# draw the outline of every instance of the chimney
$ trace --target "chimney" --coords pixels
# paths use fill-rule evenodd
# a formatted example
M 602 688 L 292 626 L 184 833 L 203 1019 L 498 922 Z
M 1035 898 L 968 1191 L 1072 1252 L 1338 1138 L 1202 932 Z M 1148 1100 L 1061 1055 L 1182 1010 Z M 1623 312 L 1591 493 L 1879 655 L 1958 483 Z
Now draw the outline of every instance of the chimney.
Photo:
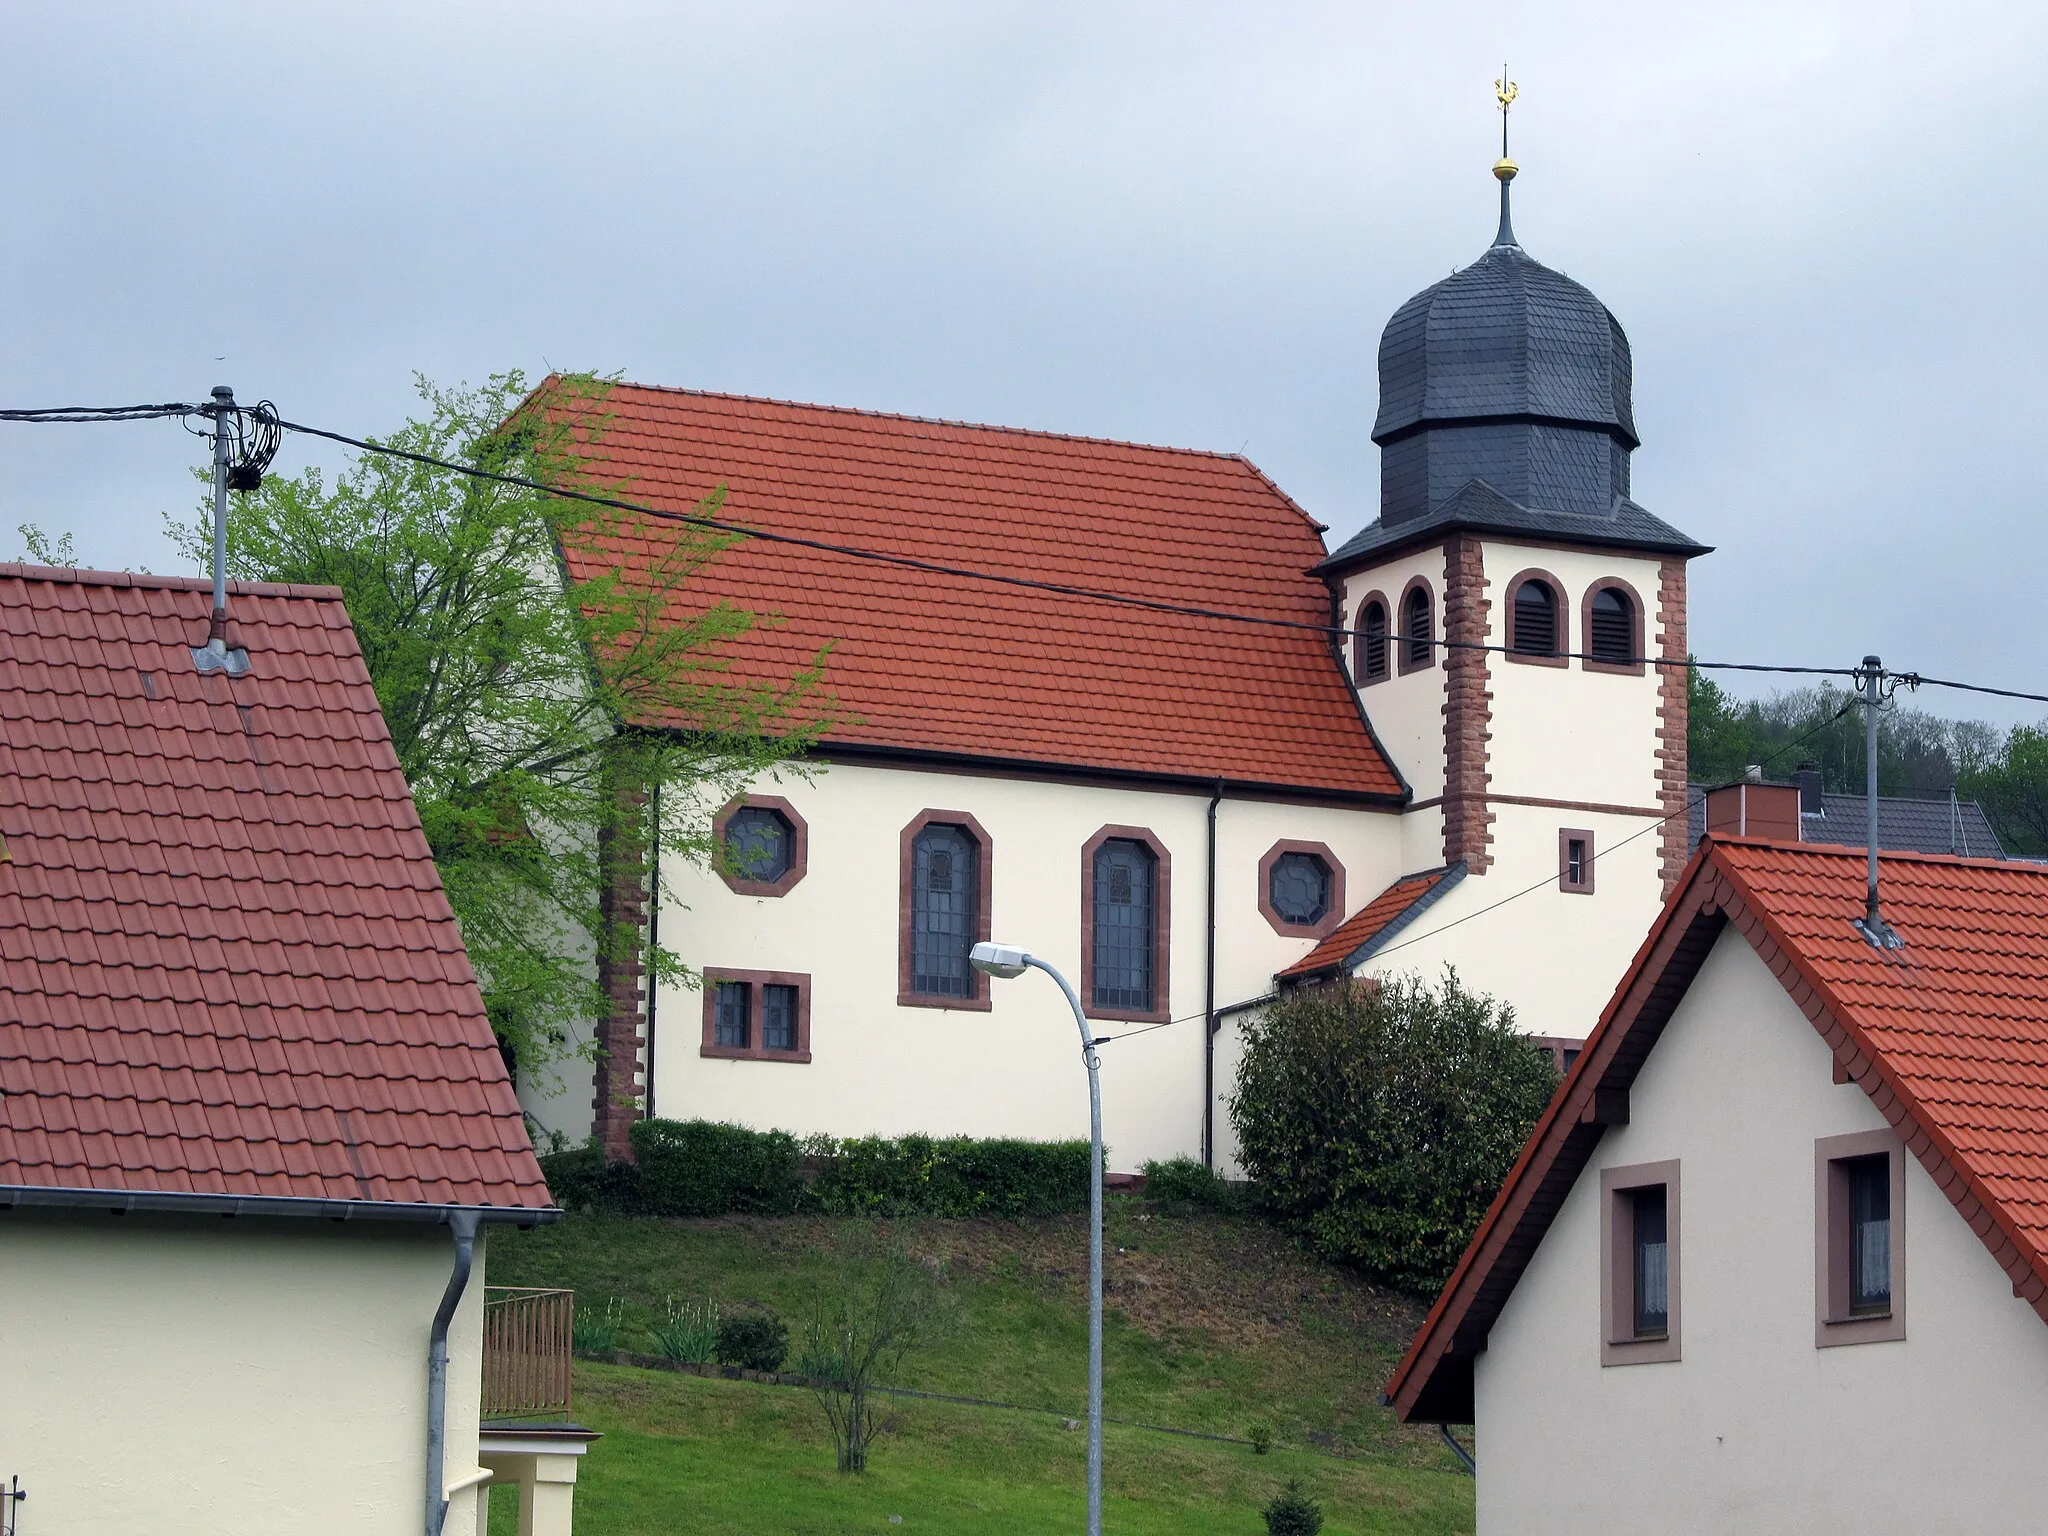
M 1817 765 L 1809 761 L 1801 763 L 1792 776 L 1793 782 L 1798 786 L 1800 802 L 1799 808 L 1802 815 L 1824 815 L 1823 795 L 1824 789 L 1824 778 Z
M 1801 794 L 1799 786 L 1766 784 L 1746 781 L 1711 790 L 1706 797 L 1706 830 L 1708 834 L 1790 841 L 1802 841 Z

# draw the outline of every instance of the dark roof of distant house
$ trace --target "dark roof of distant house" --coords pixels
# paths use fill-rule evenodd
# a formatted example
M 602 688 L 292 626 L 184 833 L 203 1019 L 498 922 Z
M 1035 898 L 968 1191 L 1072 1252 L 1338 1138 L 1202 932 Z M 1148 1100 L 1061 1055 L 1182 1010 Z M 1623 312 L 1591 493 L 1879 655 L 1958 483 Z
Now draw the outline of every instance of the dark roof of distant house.
M 1898 952 L 1875 949 L 1852 924 L 1865 902 L 1864 857 L 1837 846 L 1714 838 L 1703 843 L 1526 1145 L 1387 1388 L 1404 1420 L 1470 1422 L 1473 1360 L 1609 1123 L 1622 1123 L 1629 1089 L 1718 937 L 1731 926 L 1749 942 L 1831 1049 L 1838 1068 L 1865 1091 L 1999 1263 L 2018 1294 L 2048 1321 L 2048 870 L 2025 863 L 1880 853 L 1883 917 L 1905 942 Z
M 1878 797 L 1879 852 L 1917 852 L 2000 859 L 2008 857 L 1981 806 L 1974 801 L 1898 796 Z M 1853 848 L 1868 847 L 1867 799 L 1862 795 L 1823 793 L 1820 813 L 1802 812 L 1803 841 Z M 1706 786 L 1692 785 L 1688 790 L 1689 848 L 1696 849 L 1704 836 Z
M 235 584 L 230 639 L 253 659 L 246 675 L 199 674 L 189 649 L 207 636 L 211 589 L 199 581 L 0 565 L 0 1206 L 54 1193 L 164 1200 L 314 1201 L 372 1214 L 379 1208 L 473 1206 L 530 1221 L 552 1204 L 340 595 L 328 588 Z
M 729 647 L 735 677 L 755 682 L 789 678 L 829 644 L 823 684 L 837 702 L 826 754 L 859 755 L 1245 786 L 1398 803 L 1407 791 L 1368 727 L 1325 633 L 1165 613 L 863 560 L 817 549 L 741 540 L 689 579 L 691 602 L 725 601 L 776 619 Z M 596 410 L 610 418 L 592 461 L 632 499 L 686 514 L 719 484 L 727 488 L 724 516 L 771 532 L 872 549 L 913 560 L 1323 626 L 1331 622 L 1329 589 L 1311 571 L 1324 554 L 1320 527 L 1243 457 L 691 391 L 619 385 Z M 674 526 L 629 512 L 598 550 L 569 552 L 579 576 L 621 566 L 630 577 L 676 539 Z
M 1363 965 L 1413 923 L 1467 873 L 1463 862 L 1447 867 L 1403 876 L 1368 902 L 1301 959 L 1278 973 L 1280 981 L 1296 981 Z
M 1524 507 L 1481 479 L 1474 479 L 1420 516 L 1388 524 L 1377 518 L 1326 558 L 1318 569 L 1333 573 L 1406 546 L 1437 540 L 1455 532 L 1482 532 L 1693 557 L 1711 552 L 1711 546 L 1700 544 L 1630 500 L 1619 499 L 1608 512 L 1598 515 Z

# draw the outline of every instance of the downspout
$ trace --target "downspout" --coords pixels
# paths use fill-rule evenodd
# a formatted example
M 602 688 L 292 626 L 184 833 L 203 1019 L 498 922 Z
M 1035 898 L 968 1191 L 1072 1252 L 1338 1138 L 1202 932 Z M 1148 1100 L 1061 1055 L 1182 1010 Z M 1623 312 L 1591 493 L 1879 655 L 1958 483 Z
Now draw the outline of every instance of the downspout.
M 1219 775 L 1207 809 L 1207 875 L 1206 898 L 1204 1100 L 1202 1128 L 1202 1147 L 1204 1166 L 1213 1172 L 1215 1168 L 1214 1129 L 1214 1097 L 1215 1038 L 1219 1028 L 1216 1012 L 1217 876 L 1217 827 L 1218 809 L 1224 793 L 1224 781 Z
M 445 1488 L 446 1396 L 448 1364 L 448 1336 L 454 1313 L 466 1289 L 472 1268 L 480 1217 L 476 1211 L 464 1210 L 451 1213 L 448 1219 L 455 1241 L 455 1263 L 431 1327 L 428 1366 L 428 1423 L 425 1536 L 441 1536 L 449 1504 Z

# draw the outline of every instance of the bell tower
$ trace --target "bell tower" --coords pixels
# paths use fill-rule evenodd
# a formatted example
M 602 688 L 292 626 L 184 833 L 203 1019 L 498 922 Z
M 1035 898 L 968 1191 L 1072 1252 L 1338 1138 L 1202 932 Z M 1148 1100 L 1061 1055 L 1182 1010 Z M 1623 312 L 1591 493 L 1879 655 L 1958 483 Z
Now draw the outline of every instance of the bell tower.
M 1506 115 L 1519 93 L 1505 73 L 1494 89 L 1503 117 L 1498 230 L 1478 259 L 1405 302 L 1386 325 L 1377 354 L 1381 398 L 1370 436 L 1380 449 L 1380 517 L 1322 562 L 1352 635 L 1349 666 L 1363 706 L 1415 792 L 1403 849 L 1408 869 L 1461 863 L 1469 877 L 1503 876 L 1501 895 L 1556 873 L 1560 896 L 1597 895 L 1603 908 L 1642 906 L 1625 919 L 1638 937 L 1685 861 L 1685 667 L 1660 663 L 1686 655 L 1685 563 L 1708 550 L 1633 501 L 1629 460 L 1639 441 L 1632 406 L 1632 358 L 1624 328 L 1588 288 L 1535 260 L 1516 239 L 1509 200 L 1518 167 L 1507 155 Z

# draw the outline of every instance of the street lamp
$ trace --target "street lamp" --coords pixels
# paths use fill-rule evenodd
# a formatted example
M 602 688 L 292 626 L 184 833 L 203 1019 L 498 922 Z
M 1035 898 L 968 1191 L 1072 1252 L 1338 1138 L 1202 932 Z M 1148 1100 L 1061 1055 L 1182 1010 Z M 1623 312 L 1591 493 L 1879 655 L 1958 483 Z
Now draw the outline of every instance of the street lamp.
M 1057 969 L 1016 946 L 984 942 L 974 945 L 969 958 L 976 969 L 993 977 L 1008 979 L 1022 975 L 1026 969 L 1040 969 L 1056 982 L 1070 1005 L 1081 1039 L 1088 1076 L 1091 1114 L 1091 1187 L 1088 1415 L 1089 1419 L 1087 1536 L 1100 1536 L 1102 1486 L 1103 1148 L 1097 1053 L 1077 992 Z

